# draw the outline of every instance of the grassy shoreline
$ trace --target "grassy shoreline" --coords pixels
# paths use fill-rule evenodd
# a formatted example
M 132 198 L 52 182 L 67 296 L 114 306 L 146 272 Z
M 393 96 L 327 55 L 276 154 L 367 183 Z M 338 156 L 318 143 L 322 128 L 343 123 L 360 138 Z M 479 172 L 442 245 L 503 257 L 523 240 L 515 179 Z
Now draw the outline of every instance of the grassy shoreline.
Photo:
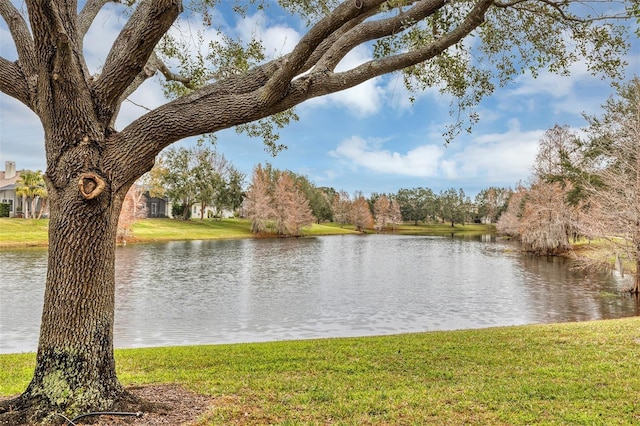
M 195 219 L 188 221 L 169 219 L 142 219 L 133 224 L 131 233 L 126 239 L 127 243 L 143 243 L 182 240 L 195 240 L 249 238 L 257 238 L 251 233 L 249 221 L 242 219 L 205 220 Z M 49 244 L 47 235 L 48 219 L 18 219 L 0 218 L 0 248 L 45 247 Z M 396 228 L 393 233 L 407 235 L 440 235 L 461 234 L 485 234 L 495 232 L 495 228 L 491 225 L 468 224 L 452 227 L 448 224 L 436 224 L 432 225 L 401 225 Z M 327 235 L 359 234 L 351 225 L 342 226 L 333 223 L 313 224 L 303 231 L 303 237 Z
M 640 318 L 560 324 L 519 326 L 373 337 L 286 341 L 263 343 L 133 349 L 116 350 L 118 375 L 126 386 L 173 383 L 214 398 L 214 404 L 197 425 L 243 424 L 248 425 L 276 424 L 405 425 L 413 424 L 458 425 L 463 424 L 508 425 L 542 424 L 625 425 L 640 424 L 640 381 L 637 377 L 640 366 Z M 32 376 L 35 354 L 0 355 L 0 395 L 11 395 L 23 390 Z

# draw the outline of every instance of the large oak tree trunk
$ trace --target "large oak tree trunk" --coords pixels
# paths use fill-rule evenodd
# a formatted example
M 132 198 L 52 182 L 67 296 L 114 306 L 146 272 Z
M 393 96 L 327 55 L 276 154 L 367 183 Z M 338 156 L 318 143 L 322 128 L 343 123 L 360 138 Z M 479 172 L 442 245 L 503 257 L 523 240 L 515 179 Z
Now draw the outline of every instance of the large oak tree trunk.
M 18 424 L 40 419 L 56 422 L 64 420 L 61 414 L 69 418 L 91 411 L 112 409 L 127 396 L 116 376 L 113 346 L 115 279 L 115 246 L 118 215 L 121 207 L 124 188 L 113 194 L 109 182 L 103 179 L 104 171 L 84 171 L 73 175 L 66 187 L 57 188 L 49 182 L 50 209 L 48 269 L 41 329 L 34 376 L 26 391 L 13 403 L 16 409 L 22 409 L 21 417 L 14 420 Z

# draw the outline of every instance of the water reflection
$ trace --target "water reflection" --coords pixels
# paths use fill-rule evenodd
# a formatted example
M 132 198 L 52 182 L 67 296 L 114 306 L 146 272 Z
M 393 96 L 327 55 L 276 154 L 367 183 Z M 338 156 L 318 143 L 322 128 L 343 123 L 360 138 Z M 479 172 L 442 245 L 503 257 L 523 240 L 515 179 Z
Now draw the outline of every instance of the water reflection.
M 305 239 L 272 239 L 180 242 L 128 246 L 117 249 L 117 277 L 115 343 L 117 347 L 126 347 L 255 341 L 364 335 L 610 318 L 638 315 L 638 301 L 618 294 L 623 284 L 613 275 L 590 276 L 572 271 L 562 258 L 539 258 L 519 253 L 512 245 L 489 238 L 466 239 L 434 237 L 372 235 L 324 237 Z M 7 273 L 0 282 L 0 352 L 35 351 L 46 268 L 45 250 L 0 250 L 0 261 Z

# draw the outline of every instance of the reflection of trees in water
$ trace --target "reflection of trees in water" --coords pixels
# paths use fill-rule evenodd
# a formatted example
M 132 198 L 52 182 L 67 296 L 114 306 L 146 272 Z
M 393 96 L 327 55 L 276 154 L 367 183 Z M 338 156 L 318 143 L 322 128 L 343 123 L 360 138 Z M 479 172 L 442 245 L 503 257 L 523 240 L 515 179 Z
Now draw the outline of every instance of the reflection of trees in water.
M 582 321 L 602 318 L 621 317 L 629 314 L 629 295 L 625 295 L 620 291 L 623 285 L 613 274 L 588 272 L 576 270 L 571 267 L 571 260 L 556 256 L 538 256 L 531 254 L 522 254 L 519 259 L 525 275 L 525 288 L 534 303 L 540 307 L 536 312 L 543 313 L 543 322 L 566 321 Z M 640 314 L 640 305 L 636 297 L 635 310 L 636 315 Z

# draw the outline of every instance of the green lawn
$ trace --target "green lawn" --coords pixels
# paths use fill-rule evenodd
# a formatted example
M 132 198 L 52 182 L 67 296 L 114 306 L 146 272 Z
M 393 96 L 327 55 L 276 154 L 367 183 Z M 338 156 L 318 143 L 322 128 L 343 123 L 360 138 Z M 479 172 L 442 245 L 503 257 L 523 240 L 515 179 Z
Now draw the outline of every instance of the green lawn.
M 452 227 L 450 223 L 429 224 L 425 225 L 422 224 L 416 225 L 406 223 L 396 227 L 394 232 L 399 234 L 410 235 L 448 235 L 452 234 L 461 235 L 483 235 L 497 232 L 495 231 L 495 225 L 479 224 L 456 224 Z
M 526 326 L 400 335 L 381 337 L 287 341 L 268 343 L 117 350 L 116 354 L 119 376 L 126 385 L 177 383 L 191 390 L 215 397 L 214 404 L 198 425 L 244 424 L 249 425 L 424 425 L 629 425 L 640 424 L 640 356 L 640 318 L 564 324 Z M 32 372 L 34 354 L 0 355 L 0 395 L 18 394 L 26 386 Z
M 47 245 L 48 237 L 48 229 L 49 219 L 27 219 L 5 218 L 0 218 L 0 248 L 14 247 L 37 246 Z
M 250 232 L 250 222 L 244 219 L 203 220 L 197 219 L 186 221 L 170 219 L 143 219 L 134 223 L 132 227 L 132 234 L 128 237 L 127 242 L 144 242 L 184 240 L 251 238 L 256 236 Z M 38 220 L 28 219 L 0 218 L 0 248 L 22 247 L 29 246 L 46 246 L 48 239 L 47 234 L 48 220 L 44 219 Z M 459 225 L 452 227 L 448 224 L 437 225 L 402 225 L 397 227 L 393 233 L 414 235 L 483 234 L 495 232 L 495 228 L 491 225 L 479 225 L 475 224 Z M 303 229 L 303 236 L 311 236 L 345 234 L 357 233 L 351 225 L 342 226 L 334 223 L 313 224 L 310 228 Z

